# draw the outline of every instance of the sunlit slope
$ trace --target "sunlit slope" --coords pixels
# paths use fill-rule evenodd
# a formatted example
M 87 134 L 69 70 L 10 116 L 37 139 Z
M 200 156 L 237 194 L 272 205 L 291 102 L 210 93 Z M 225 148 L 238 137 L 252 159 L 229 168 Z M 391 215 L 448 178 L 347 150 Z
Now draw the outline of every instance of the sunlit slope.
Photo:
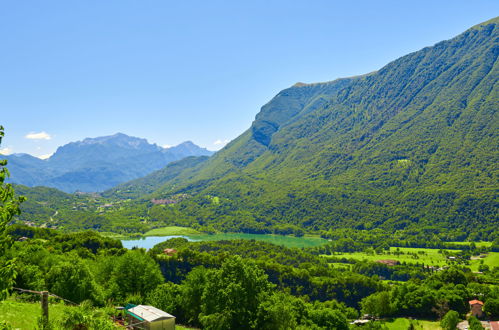
M 263 107 L 250 128 L 203 164 L 158 184 L 155 196 L 160 197 L 175 193 L 186 193 L 193 197 L 181 206 L 184 213 L 205 215 L 210 223 L 244 215 L 244 225 L 259 227 L 285 222 L 320 229 L 345 226 L 363 228 L 381 227 L 399 229 L 415 226 L 436 226 L 464 230 L 490 230 L 492 224 L 497 224 L 498 140 L 499 72 L 497 61 L 499 51 L 497 18 L 470 29 L 454 38 L 410 54 L 390 63 L 378 71 L 362 76 L 314 84 L 297 84 L 281 92 Z M 199 200 L 208 195 L 221 197 L 222 203 L 208 207 Z

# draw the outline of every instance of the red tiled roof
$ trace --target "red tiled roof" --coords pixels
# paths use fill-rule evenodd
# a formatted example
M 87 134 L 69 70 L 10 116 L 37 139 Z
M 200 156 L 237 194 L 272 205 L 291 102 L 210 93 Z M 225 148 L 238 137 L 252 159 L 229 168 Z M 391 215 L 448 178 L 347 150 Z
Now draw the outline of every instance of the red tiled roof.
M 468 304 L 473 305 L 478 304 L 483 305 L 483 302 L 482 302 L 478 300 L 472 300 L 468 302 L 470 303 Z
M 386 259 L 388 260 L 376 260 L 375 262 L 384 264 L 389 266 L 393 266 L 401 264 L 400 263 L 400 262 L 396 260 Z
M 164 254 L 166 254 L 170 256 L 171 256 L 176 253 L 177 253 L 177 250 L 175 249 L 167 248 L 163 250 Z

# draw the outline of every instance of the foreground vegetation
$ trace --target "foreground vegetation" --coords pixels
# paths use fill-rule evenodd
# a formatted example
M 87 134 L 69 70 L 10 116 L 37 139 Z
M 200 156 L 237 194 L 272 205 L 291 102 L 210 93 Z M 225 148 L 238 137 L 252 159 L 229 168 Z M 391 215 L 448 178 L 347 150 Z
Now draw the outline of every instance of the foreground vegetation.
M 112 308 L 94 308 L 88 305 L 78 306 L 69 306 L 62 303 L 49 303 L 49 325 L 43 322 L 41 316 L 41 308 L 39 302 L 24 302 L 21 300 L 33 300 L 33 297 L 20 297 L 21 301 L 11 299 L 0 302 L 0 320 L 16 329 L 34 329 L 36 328 L 43 329 L 49 326 L 53 329 L 77 329 L 79 324 L 83 324 L 94 329 L 116 329 L 110 317 L 114 312 Z M 3 329 L 1 323 L 0 329 Z
M 278 328 L 329 329 L 349 329 L 349 322 L 366 313 L 378 317 L 413 318 L 437 321 L 448 311 L 455 310 L 462 319 L 469 310 L 468 300 L 478 298 L 486 302 L 485 310 L 492 316 L 498 316 L 493 306 L 499 302 L 499 285 L 493 281 L 499 277 L 499 264 L 480 274 L 473 273 L 470 269 L 457 263 L 441 270 L 431 269 L 421 264 L 408 263 L 391 266 L 365 260 L 357 261 L 352 258 L 331 264 L 329 259 L 340 255 L 340 250 L 325 258 L 316 254 L 318 248 L 297 249 L 251 240 L 238 240 L 190 242 L 179 237 L 159 244 L 147 252 L 142 249 L 130 250 L 122 249 L 120 241 L 100 236 L 97 232 L 63 233 L 55 230 L 21 226 L 10 226 L 6 232 L 14 241 L 12 247 L 6 251 L 5 258 L 14 261 L 15 278 L 11 286 L 34 290 L 46 290 L 79 304 L 90 302 L 94 307 L 82 313 L 97 313 L 107 306 L 133 304 L 151 304 L 176 316 L 178 323 L 210 329 Z M 176 249 L 172 256 L 162 253 L 165 248 Z M 395 326 L 388 322 L 374 324 L 391 328 Z M 428 324 L 421 322 L 417 325 L 428 329 Z M 60 318 L 55 311 L 54 322 Z M 107 320 L 112 311 L 102 317 Z M 28 237 L 26 241 L 18 241 L 22 237 Z M 388 283 L 382 279 L 396 280 Z

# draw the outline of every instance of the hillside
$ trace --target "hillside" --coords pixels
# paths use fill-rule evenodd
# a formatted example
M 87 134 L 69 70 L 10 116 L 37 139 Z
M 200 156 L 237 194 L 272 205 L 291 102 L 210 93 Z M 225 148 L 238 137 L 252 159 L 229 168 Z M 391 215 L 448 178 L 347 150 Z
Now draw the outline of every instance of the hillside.
M 260 232 L 277 223 L 297 225 L 313 230 L 346 227 L 365 229 L 378 227 L 390 230 L 418 228 L 432 231 L 451 230 L 459 238 L 471 229 L 485 236 L 492 232 L 497 224 L 498 138 L 499 75 L 497 59 L 499 51 L 498 18 L 472 28 L 454 38 L 405 56 L 370 74 L 324 83 L 307 84 L 299 83 L 281 92 L 264 106 L 249 129 L 200 166 L 190 167 L 175 177 L 162 180 L 153 196 L 163 198 L 179 193 L 188 194 L 191 198 L 179 204 L 178 209 L 185 215 L 219 228 Z M 219 196 L 220 203 L 206 203 L 207 196 Z
M 48 160 L 41 160 L 30 155 L 22 154 L 7 156 L 11 178 L 11 182 L 28 186 L 44 186 L 56 188 L 71 193 L 76 191 L 93 192 L 103 191 L 124 182 L 144 176 L 163 167 L 170 162 L 191 156 L 208 156 L 213 153 L 188 141 L 167 149 L 149 143 L 144 139 L 132 137 L 119 133 L 115 135 L 95 138 L 89 138 L 61 146 Z
M 144 177 L 133 180 L 119 185 L 102 193 L 102 195 L 106 197 L 133 198 L 137 198 L 152 193 L 161 186 L 172 179 L 177 178 L 188 169 L 193 168 L 205 163 L 210 158 L 206 156 L 201 156 L 197 157 L 191 156 L 182 159 L 178 161 L 172 162 L 163 168 L 152 173 Z

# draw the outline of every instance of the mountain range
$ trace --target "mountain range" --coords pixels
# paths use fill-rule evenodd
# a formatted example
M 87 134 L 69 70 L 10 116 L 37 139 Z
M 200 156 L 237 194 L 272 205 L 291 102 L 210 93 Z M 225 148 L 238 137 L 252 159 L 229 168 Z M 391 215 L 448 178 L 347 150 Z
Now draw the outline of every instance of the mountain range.
M 66 191 L 77 190 L 73 182 L 98 184 L 105 200 L 94 202 L 95 212 L 70 195 L 59 196 L 54 190 L 19 188 L 29 198 L 22 215 L 23 221 L 35 221 L 74 229 L 89 228 L 130 233 L 162 226 L 181 225 L 203 230 L 238 231 L 254 233 L 293 233 L 301 230 L 328 235 L 335 230 L 384 230 L 395 233 L 399 231 L 425 239 L 464 240 L 493 240 L 497 234 L 498 218 L 499 108 L 499 17 L 473 27 L 453 38 L 404 56 L 369 74 L 321 83 L 298 83 L 282 91 L 263 106 L 248 129 L 211 157 L 183 154 L 163 168 L 167 151 L 138 139 L 126 144 L 126 153 L 116 152 L 120 142 L 107 149 L 92 139 L 65 146 L 47 161 L 32 160 L 38 164 L 74 164 L 84 164 L 66 175 L 75 178 Z M 105 186 L 100 184 L 90 152 L 85 151 L 91 146 L 106 156 L 98 161 L 106 171 L 115 171 L 117 178 L 134 177 L 133 181 L 115 180 Z M 10 156 L 9 165 L 14 180 L 19 177 L 35 182 L 41 175 L 22 174 L 26 167 L 12 159 L 26 156 Z M 66 179 L 65 174 L 51 175 L 46 181 L 53 187 Z M 157 171 L 147 174 L 143 168 L 149 164 L 157 164 Z M 67 205 L 68 210 L 57 213 L 58 205 Z M 49 173 L 57 172 L 59 166 L 51 165 Z M 111 140 L 127 139 L 119 135 Z M 75 158 L 64 156 L 67 151 Z
M 188 141 L 167 149 L 149 143 L 144 139 L 130 136 L 120 133 L 114 135 L 94 138 L 87 138 L 81 141 L 73 142 L 60 147 L 50 158 L 43 160 L 27 154 L 16 154 L 4 157 L 8 160 L 11 182 L 28 186 L 44 186 L 56 188 L 66 192 L 97 192 L 105 190 L 127 181 L 144 176 L 163 167 L 169 163 L 190 156 L 210 155 L 213 153 Z
M 191 197 L 178 204 L 183 216 L 193 216 L 200 223 L 226 229 L 262 232 L 275 223 L 295 225 L 315 230 L 326 230 L 341 227 L 362 229 L 381 228 L 393 230 L 441 227 L 456 233 L 472 230 L 490 231 L 490 224 L 498 224 L 497 210 L 499 123 L 497 112 L 499 105 L 498 65 L 499 43 L 498 17 L 471 28 L 458 36 L 399 58 L 377 71 L 366 75 L 313 84 L 298 83 L 282 91 L 261 108 L 250 128 L 209 159 L 190 161 L 192 166 L 177 166 L 173 176 L 168 168 L 108 191 L 104 195 L 123 197 L 141 192 L 159 200 L 180 193 Z M 210 203 L 210 196 L 218 196 L 217 203 Z

